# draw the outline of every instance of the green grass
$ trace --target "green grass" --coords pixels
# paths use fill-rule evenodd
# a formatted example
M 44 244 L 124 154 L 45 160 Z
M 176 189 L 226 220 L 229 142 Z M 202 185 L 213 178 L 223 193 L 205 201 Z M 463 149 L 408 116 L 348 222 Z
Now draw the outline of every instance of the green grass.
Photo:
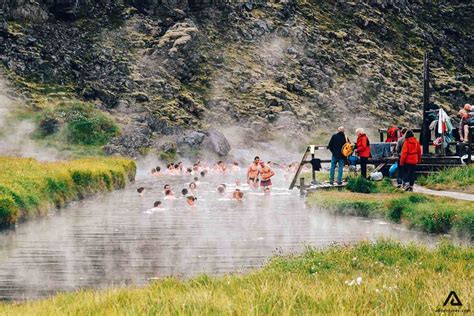
M 470 165 L 470 166 L 458 168 L 448 168 L 436 174 L 421 177 L 416 181 L 421 185 L 432 189 L 439 190 L 451 190 L 464 192 L 474 194 L 474 165 Z
M 126 183 L 134 178 L 137 167 L 133 161 L 121 158 L 86 158 L 72 161 L 44 163 L 31 159 L 22 158 L 0 157 L 0 207 L 0 226 L 15 224 L 20 219 L 45 213 L 51 206 L 62 206 L 66 203 L 101 191 L 109 191 L 124 187 Z
M 108 116 L 99 110 L 95 108 L 92 104 L 74 100 L 69 102 L 62 102 L 58 104 L 53 108 L 43 111 L 38 118 L 38 129 L 37 138 L 49 138 L 53 137 L 58 138 L 63 142 L 71 144 L 86 145 L 105 145 L 110 139 L 119 134 L 119 129 L 115 122 Z
M 368 194 L 345 191 L 321 191 L 311 194 L 308 198 L 308 205 L 317 205 L 326 208 L 332 212 L 343 215 L 350 215 L 368 217 L 381 217 L 397 223 L 402 223 L 411 228 L 415 228 L 428 233 L 446 233 L 453 232 L 461 236 L 466 236 L 474 241 L 474 203 L 468 201 L 456 200 L 451 198 L 428 196 L 412 193 L 398 192 L 394 193 L 391 189 L 384 189 L 385 183 L 377 183 L 377 189 L 379 193 Z
M 435 250 L 429 250 L 422 246 L 401 244 L 388 240 L 380 240 L 375 243 L 363 242 L 353 246 L 335 245 L 324 250 L 308 249 L 302 255 L 274 257 L 264 268 L 242 275 L 228 275 L 221 277 L 212 277 L 204 275 L 185 281 L 174 278 L 167 278 L 153 282 L 144 288 L 118 288 L 102 290 L 82 290 L 77 292 L 60 294 L 45 300 L 15 304 L 0 303 L 0 314 L 13 315 L 221 315 L 304 315 L 324 314 L 367 315 L 373 314 L 396 315 L 420 315 L 433 314 L 437 308 L 442 308 L 449 291 L 455 290 L 467 309 L 471 307 L 474 252 L 472 247 L 462 248 L 443 242 Z M 360 284 L 351 286 L 346 283 L 359 277 L 363 280 Z

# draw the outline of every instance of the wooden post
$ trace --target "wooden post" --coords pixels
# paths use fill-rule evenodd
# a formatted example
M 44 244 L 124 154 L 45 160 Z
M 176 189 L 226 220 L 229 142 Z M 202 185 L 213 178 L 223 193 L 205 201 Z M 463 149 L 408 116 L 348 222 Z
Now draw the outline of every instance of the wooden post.
M 430 83 L 429 56 L 428 52 L 425 52 L 424 60 L 423 87 L 423 117 L 421 137 L 423 152 L 424 156 L 429 154 L 429 145 L 431 134 L 429 128 L 429 121 L 427 113 L 430 100 Z
M 301 177 L 300 180 L 300 195 L 302 196 L 304 195 L 305 187 L 305 181 L 304 177 Z
M 472 152 L 472 147 L 474 140 L 474 134 L 473 136 L 474 131 L 474 127 L 472 126 L 468 126 L 468 146 L 467 153 L 468 157 L 467 161 L 469 162 L 473 162 L 472 158 L 471 160 Z

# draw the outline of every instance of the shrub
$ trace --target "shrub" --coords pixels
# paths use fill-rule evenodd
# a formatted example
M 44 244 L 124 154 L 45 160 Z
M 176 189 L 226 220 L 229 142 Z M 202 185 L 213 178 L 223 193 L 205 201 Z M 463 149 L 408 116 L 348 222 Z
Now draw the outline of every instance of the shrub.
M 96 117 L 84 117 L 68 123 L 67 128 L 68 132 L 67 136 L 71 143 L 87 145 L 102 145 L 108 142 L 113 137 L 117 135 L 119 131 L 118 128 L 112 120 L 101 114 L 96 114 Z
M 11 196 L 0 194 L 0 227 L 8 225 L 15 223 L 18 217 L 19 212 L 14 200 Z
M 454 215 L 454 211 L 450 210 L 444 210 L 442 211 L 438 211 L 436 212 L 423 214 L 420 220 L 420 223 L 423 230 L 430 233 L 448 233 L 452 227 L 453 223 L 452 219 Z
M 39 123 L 39 132 L 40 136 L 46 136 L 54 134 L 60 130 L 60 126 L 63 126 L 61 135 L 63 135 L 69 143 L 85 145 L 102 145 L 106 143 L 113 137 L 119 135 L 119 128 L 112 119 L 89 103 L 77 101 L 68 103 L 60 103 L 56 108 L 44 112 L 41 117 Z
M 376 192 L 376 185 L 372 182 L 364 178 L 360 177 L 355 177 L 357 178 L 349 178 L 346 188 L 351 191 L 353 192 L 362 193 L 372 193 Z
M 390 202 L 388 208 L 387 217 L 391 220 L 397 223 L 400 223 L 404 210 L 406 209 L 409 203 L 408 203 L 407 199 L 395 199 L 391 201 Z

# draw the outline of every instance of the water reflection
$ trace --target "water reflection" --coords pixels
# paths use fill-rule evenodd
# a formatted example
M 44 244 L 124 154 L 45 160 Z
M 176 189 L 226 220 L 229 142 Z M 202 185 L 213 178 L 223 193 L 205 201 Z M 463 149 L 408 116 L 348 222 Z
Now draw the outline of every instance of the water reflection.
M 99 287 L 127 284 L 145 284 L 148 279 L 172 275 L 186 277 L 203 273 L 216 274 L 242 271 L 262 265 L 266 259 L 278 250 L 285 253 L 302 250 L 304 244 L 323 246 L 335 242 L 352 242 L 363 239 L 374 239 L 381 236 L 388 236 L 406 241 L 434 242 L 433 237 L 407 230 L 399 226 L 391 225 L 379 220 L 374 221 L 349 217 L 334 217 L 320 210 L 307 208 L 296 192 L 288 192 L 282 179 L 275 179 L 276 186 L 271 196 L 264 196 L 259 192 L 251 192 L 243 185 L 244 200 L 240 202 L 230 199 L 230 192 L 223 196 L 216 192 L 217 184 L 227 182 L 228 191 L 233 190 L 235 177 L 230 176 L 226 178 L 208 178 L 198 186 L 197 208 L 187 206 L 183 197 L 173 201 L 163 201 L 163 184 L 170 183 L 177 195 L 191 179 L 186 177 L 166 178 L 149 178 L 140 181 L 126 189 L 85 201 L 76 203 L 47 217 L 29 221 L 12 230 L 0 232 L 0 300 L 18 300 L 39 298 L 60 291 L 68 291 L 83 287 Z M 155 200 L 162 200 L 164 209 L 150 214 L 146 213 Z M 136 191 L 137 186 L 145 186 L 145 193 L 141 198 Z

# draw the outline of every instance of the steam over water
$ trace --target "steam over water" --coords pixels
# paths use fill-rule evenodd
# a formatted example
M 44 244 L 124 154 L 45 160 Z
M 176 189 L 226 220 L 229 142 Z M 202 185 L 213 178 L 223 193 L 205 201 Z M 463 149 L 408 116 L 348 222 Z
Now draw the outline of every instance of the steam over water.
M 229 194 L 221 197 L 216 191 L 217 184 L 226 182 L 230 192 L 237 176 L 211 176 L 198 185 L 198 199 L 196 208 L 188 207 L 182 198 L 173 201 L 163 201 L 163 187 L 164 183 L 170 183 L 177 196 L 190 177 L 152 177 L 148 176 L 125 189 L 71 205 L 46 217 L 30 220 L 14 229 L 0 232 L 0 300 L 19 300 L 40 298 L 61 291 L 69 291 L 85 287 L 101 287 L 129 284 L 144 285 L 151 279 L 169 276 L 190 277 L 204 273 L 215 275 L 243 271 L 261 266 L 272 254 L 301 251 L 305 244 L 315 246 L 325 246 L 335 242 L 343 243 L 388 236 L 405 241 L 416 241 L 432 244 L 435 238 L 377 220 L 332 216 L 319 209 L 308 209 L 296 191 L 290 192 L 286 190 L 287 184 L 280 175 L 274 179 L 275 186 L 271 196 L 264 196 L 260 193 L 250 191 L 244 185 L 245 197 L 241 202 L 230 199 Z M 156 200 L 162 200 L 165 208 L 157 212 L 146 212 Z M 140 197 L 135 190 L 139 185 L 147 188 L 144 196 Z

